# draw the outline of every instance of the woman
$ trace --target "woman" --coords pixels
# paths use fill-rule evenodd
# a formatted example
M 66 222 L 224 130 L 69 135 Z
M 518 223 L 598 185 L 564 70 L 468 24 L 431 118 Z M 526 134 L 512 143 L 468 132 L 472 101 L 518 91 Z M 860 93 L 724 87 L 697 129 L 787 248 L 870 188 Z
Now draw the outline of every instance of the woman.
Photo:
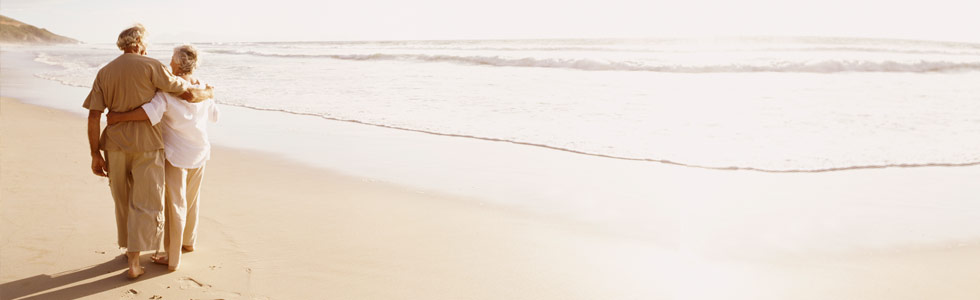
M 129 121 L 149 121 L 154 125 L 161 124 L 166 162 L 165 167 L 165 197 L 166 207 L 165 216 L 166 222 L 164 244 L 166 255 L 160 255 L 159 251 L 152 259 L 155 263 L 168 265 L 170 270 L 175 271 L 180 265 L 181 249 L 192 252 L 196 241 L 200 190 L 206 161 L 210 158 L 210 145 L 206 129 L 206 121 L 217 122 L 219 112 L 212 98 L 198 103 L 184 101 L 170 94 L 158 91 L 151 101 L 132 111 L 121 113 L 108 113 L 108 124 Z M 175 47 L 170 65 L 174 74 L 195 85 L 203 86 L 193 73 L 199 62 L 197 49 L 190 45 Z

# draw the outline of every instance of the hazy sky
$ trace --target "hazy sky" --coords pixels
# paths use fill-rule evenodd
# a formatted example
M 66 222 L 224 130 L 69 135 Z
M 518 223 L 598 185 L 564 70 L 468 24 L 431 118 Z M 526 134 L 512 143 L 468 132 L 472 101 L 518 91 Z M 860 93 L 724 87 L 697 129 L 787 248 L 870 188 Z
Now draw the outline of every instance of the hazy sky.
M 3 0 L 0 4 L 0 14 L 90 43 L 113 43 L 119 31 L 137 21 L 146 25 L 154 42 L 374 40 L 614 37 L 646 37 L 776 35 L 871 37 L 980 42 L 980 0 L 885 1 L 879 0 L 825 0 L 821 1 L 745 0 L 642 1 L 628 0 L 491 0 L 483 1 L 435 0 L 368 0 L 322 1 L 279 0 L 245 1 L 221 0 L 120 1 L 98 0 Z

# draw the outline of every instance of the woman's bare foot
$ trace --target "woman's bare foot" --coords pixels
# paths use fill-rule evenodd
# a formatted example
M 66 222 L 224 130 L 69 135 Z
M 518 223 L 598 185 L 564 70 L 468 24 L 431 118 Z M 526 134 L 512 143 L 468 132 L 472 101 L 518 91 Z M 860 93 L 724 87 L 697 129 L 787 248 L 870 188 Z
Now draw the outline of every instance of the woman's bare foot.
M 169 265 L 169 260 L 168 256 L 156 255 L 152 256 L 151 257 L 151 261 L 156 264 L 165 265 Z
M 172 272 L 177 270 L 177 266 L 170 266 L 169 262 L 169 258 L 170 257 L 157 254 L 153 255 L 155 256 L 151 256 L 151 261 L 154 263 L 162 265 L 166 265 L 168 266 L 168 270 Z
M 189 245 L 183 245 L 182 248 L 185 252 L 192 252 L 194 251 L 194 247 Z

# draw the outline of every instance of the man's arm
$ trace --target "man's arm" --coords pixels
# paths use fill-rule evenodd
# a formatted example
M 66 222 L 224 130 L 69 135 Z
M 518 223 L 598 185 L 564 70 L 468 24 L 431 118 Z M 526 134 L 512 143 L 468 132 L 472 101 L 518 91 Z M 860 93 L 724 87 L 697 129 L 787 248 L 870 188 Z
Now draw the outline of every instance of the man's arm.
M 191 103 L 198 103 L 208 99 L 213 98 L 213 87 L 209 85 L 204 88 L 191 87 L 185 92 L 176 96 L 179 98 Z
M 101 153 L 99 144 L 101 124 L 101 116 L 102 112 L 97 110 L 90 110 L 89 112 L 87 128 L 87 132 L 92 160 L 91 168 L 93 173 L 98 176 L 107 177 L 108 171 L 108 166 Z
M 191 84 L 185 80 L 176 76 L 160 62 L 153 59 L 155 63 L 151 69 L 152 74 L 150 74 L 151 80 L 154 86 L 159 90 L 169 93 L 180 94 L 186 92 L 191 86 Z
M 160 64 L 154 68 L 151 78 L 155 87 L 160 90 L 174 95 L 191 103 L 197 103 L 213 97 L 213 88 L 209 86 L 205 88 L 198 88 L 192 87 L 190 83 L 185 80 L 174 75 L 163 64 L 158 62 Z

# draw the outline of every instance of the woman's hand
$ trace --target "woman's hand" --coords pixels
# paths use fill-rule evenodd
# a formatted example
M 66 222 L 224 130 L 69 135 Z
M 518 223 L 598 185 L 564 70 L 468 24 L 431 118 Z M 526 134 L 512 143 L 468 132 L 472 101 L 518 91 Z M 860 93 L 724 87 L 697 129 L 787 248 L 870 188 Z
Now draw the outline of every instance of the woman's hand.
M 109 112 L 106 116 L 107 116 L 107 124 L 109 125 L 113 125 L 115 124 L 123 121 L 123 117 L 122 117 L 124 113 L 113 112 Z

